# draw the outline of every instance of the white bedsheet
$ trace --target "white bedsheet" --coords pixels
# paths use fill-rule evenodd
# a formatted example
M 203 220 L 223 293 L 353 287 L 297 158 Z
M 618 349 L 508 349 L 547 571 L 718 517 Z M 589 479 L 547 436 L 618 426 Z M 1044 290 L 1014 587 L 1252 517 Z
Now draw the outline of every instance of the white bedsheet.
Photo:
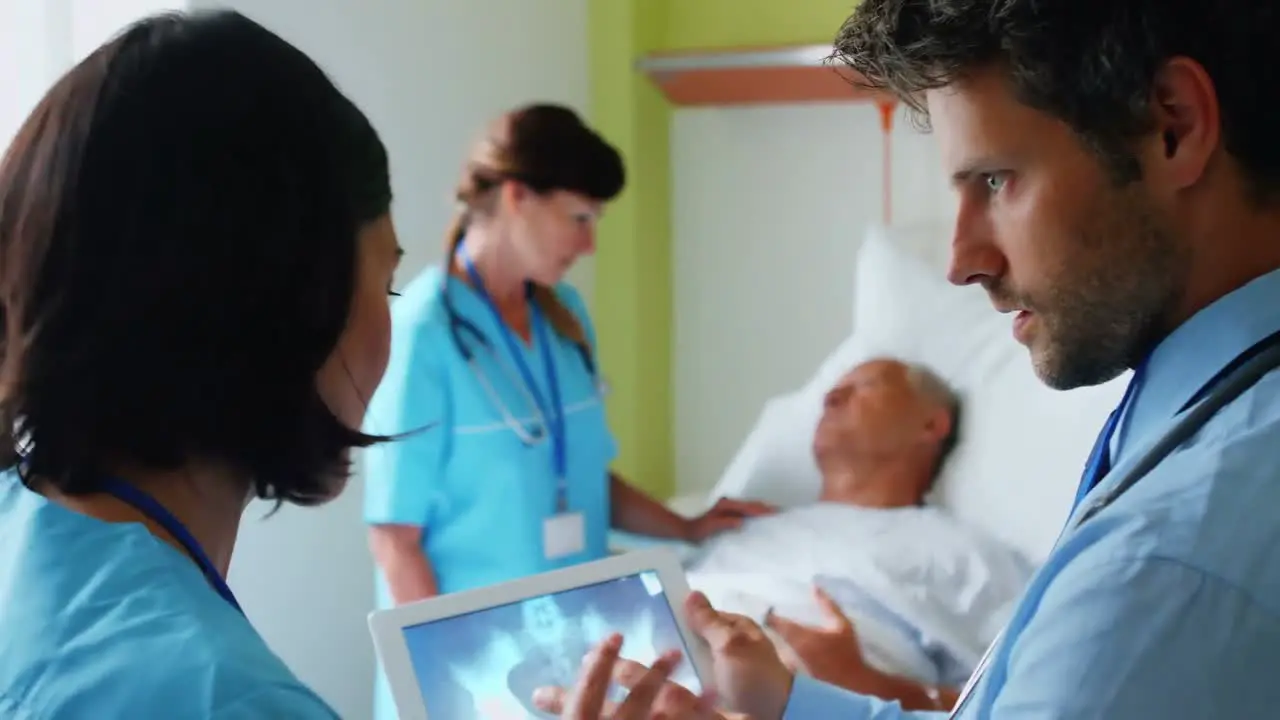
M 768 608 L 802 622 L 822 623 L 822 617 L 811 596 L 815 581 L 831 594 L 856 624 L 867 661 L 880 669 L 924 681 L 961 684 L 1005 622 L 1035 568 L 1014 550 L 956 522 L 935 508 L 872 509 L 820 502 L 749 522 L 743 529 L 714 538 L 687 565 L 691 587 L 703 591 L 719 608 L 760 618 Z

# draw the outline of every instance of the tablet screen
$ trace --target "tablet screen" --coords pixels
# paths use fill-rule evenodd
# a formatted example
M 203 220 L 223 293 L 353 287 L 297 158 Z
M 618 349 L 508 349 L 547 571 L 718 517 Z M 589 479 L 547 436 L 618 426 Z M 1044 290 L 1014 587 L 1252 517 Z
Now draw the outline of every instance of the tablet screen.
M 701 688 L 657 572 L 646 572 L 404 628 L 403 633 L 429 718 L 512 720 L 552 718 L 534 709 L 531 699 L 535 688 L 551 685 L 569 687 L 576 681 L 584 655 L 611 633 L 618 632 L 625 638 L 621 656 L 649 665 L 662 652 L 677 648 L 687 655 L 671 679 L 698 693 Z M 626 692 L 615 686 L 612 693 L 616 701 Z

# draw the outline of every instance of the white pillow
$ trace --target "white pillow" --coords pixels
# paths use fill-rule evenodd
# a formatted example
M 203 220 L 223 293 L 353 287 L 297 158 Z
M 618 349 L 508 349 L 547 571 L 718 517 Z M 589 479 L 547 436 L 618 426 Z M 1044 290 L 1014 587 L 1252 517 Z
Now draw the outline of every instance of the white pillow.
M 859 252 L 856 271 L 854 333 L 803 388 L 770 402 L 711 497 L 733 494 L 788 505 L 813 501 L 820 483 L 810 449 L 823 394 L 838 376 L 860 361 L 879 355 L 924 363 L 954 386 L 963 398 L 959 445 L 940 478 L 935 499 L 961 519 L 1013 545 L 1035 560 L 1046 556 L 1063 522 L 1095 435 L 1122 393 L 1127 376 L 1101 386 L 1064 393 L 1048 389 L 1034 376 L 1027 350 L 1011 337 L 1011 319 L 995 312 L 981 288 L 956 288 L 945 280 L 947 226 L 924 226 L 871 229 Z

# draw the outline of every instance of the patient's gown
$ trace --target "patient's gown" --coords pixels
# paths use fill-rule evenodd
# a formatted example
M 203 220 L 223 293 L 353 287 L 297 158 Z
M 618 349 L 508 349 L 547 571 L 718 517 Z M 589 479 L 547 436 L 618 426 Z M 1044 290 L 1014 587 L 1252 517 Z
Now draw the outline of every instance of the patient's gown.
M 928 682 L 961 684 L 1005 622 L 1035 569 L 1019 552 L 931 507 L 876 509 L 832 503 L 818 503 L 751 520 L 741 529 L 710 541 L 688 565 L 691 586 L 704 591 L 721 608 L 759 617 L 768 609 L 804 622 L 821 624 L 824 619 L 812 598 L 812 586 L 817 580 L 855 621 L 867 660 L 881 669 Z

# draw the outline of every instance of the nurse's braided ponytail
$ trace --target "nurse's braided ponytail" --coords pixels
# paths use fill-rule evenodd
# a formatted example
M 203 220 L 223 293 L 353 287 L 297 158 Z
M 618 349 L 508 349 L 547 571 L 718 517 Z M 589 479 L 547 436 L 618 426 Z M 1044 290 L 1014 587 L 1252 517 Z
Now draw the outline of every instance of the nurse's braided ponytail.
M 621 192 L 626 179 L 621 158 L 615 149 L 582 122 L 571 109 L 553 105 L 532 105 L 509 112 L 494 123 L 473 152 L 456 192 L 458 208 L 445 234 L 446 268 L 452 267 L 453 260 L 474 214 L 486 211 L 495 190 L 505 181 L 514 180 L 541 194 L 561 190 L 578 193 L 599 201 L 610 201 Z M 581 321 L 561 301 L 552 288 L 534 283 L 532 300 L 558 334 L 579 346 L 587 358 L 592 358 L 592 351 Z

